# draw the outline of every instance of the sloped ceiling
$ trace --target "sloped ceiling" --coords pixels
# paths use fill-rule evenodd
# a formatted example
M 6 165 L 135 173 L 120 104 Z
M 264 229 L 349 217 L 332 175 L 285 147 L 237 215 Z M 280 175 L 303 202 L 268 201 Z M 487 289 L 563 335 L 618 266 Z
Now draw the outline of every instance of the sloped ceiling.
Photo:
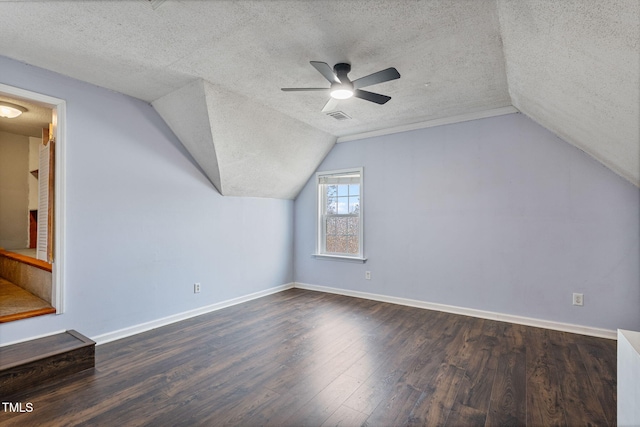
M 479 117 L 511 111 L 515 107 L 638 185 L 640 61 L 638 55 L 639 1 L 575 0 L 448 0 L 182 1 L 168 0 L 158 5 L 146 0 L 104 1 L 0 2 L 0 54 L 137 97 L 153 104 L 223 195 L 293 198 L 337 139 L 354 138 L 363 133 L 451 119 Z M 401 79 L 374 86 L 369 89 L 393 97 L 384 107 L 354 98 L 340 103 L 339 108 L 353 119 L 340 122 L 320 112 L 327 96 L 319 93 L 284 93 L 279 88 L 329 86 L 322 76 L 308 64 L 310 60 L 352 63 L 352 80 L 393 65 L 400 71 Z
M 500 0 L 498 4 L 505 54 L 509 92 L 514 106 L 567 141 L 590 154 L 637 186 L 640 182 L 640 0 L 573 1 Z
M 199 164 L 221 194 L 233 196 L 254 196 L 289 199 L 294 199 L 306 181 L 298 178 L 309 175 L 309 171 L 314 171 L 335 143 L 335 137 L 262 105 L 248 98 L 202 80 L 198 80 L 153 102 L 153 106 L 165 120 Z M 246 118 L 241 128 L 230 126 L 239 117 Z

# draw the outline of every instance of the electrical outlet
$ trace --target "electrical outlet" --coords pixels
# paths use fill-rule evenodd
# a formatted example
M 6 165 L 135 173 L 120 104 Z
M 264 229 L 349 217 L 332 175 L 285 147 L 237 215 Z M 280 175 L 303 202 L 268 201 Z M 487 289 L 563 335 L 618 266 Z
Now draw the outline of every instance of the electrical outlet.
M 201 284 L 199 283 L 194 283 L 194 293 L 200 293 L 201 288 Z
M 579 306 L 583 306 L 584 298 L 584 297 L 582 293 L 573 293 L 573 305 Z
M 365 279 L 367 280 L 371 280 L 371 272 L 369 271 L 365 271 Z

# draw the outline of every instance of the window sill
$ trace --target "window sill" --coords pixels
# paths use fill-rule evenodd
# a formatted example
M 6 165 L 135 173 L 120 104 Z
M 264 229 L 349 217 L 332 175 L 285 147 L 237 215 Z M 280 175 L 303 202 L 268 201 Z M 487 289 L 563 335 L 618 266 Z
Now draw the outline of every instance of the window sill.
M 361 263 L 365 263 L 367 260 L 367 258 L 342 255 L 316 254 L 311 255 L 317 259 L 332 260 L 352 262 Z

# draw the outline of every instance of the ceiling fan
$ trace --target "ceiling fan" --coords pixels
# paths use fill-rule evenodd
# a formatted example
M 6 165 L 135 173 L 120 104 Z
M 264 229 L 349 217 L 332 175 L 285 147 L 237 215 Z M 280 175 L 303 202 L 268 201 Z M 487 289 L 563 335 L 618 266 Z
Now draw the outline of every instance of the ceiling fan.
M 320 72 L 331 84 L 330 88 L 282 88 L 281 91 L 325 91 L 329 93 L 331 97 L 322 109 L 322 113 L 334 110 L 337 106 L 339 100 L 343 99 L 347 99 L 353 96 L 362 99 L 382 105 L 391 99 L 391 97 L 367 91 L 361 90 L 361 88 L 400 78 L 399 72 L 393 67 L 350 81 L 347 75 L 351 69 L 351 65 L 346 63 L 339 63 L 335 65 L 333 69 L 326 63 L 317 61 L 310 61 L 310 64 Z

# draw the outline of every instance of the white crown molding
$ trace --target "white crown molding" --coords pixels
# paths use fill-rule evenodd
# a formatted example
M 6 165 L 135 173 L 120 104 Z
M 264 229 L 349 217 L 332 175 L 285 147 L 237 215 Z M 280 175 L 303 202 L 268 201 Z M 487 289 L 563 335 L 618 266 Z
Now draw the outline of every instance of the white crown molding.
M 398 133 L 426 128 L 474 120 L 510 114 L 519 113 L 519 110 L 512 106 L 498 108 L 454 116 L 424 121 L 388 128 L 372 131 L 359 133 L 338 137 L 336 143 L 346 142 Z
M 296 282 L 294 286 L 296 288 L 342 295 L 401 305 L 438 311 L 480 318 L 524 325 L 572 333 L 616 340 L 618 333 L 614 330 L 610 330 L 592 327 L 518 316 L 468 308 L 435 303 L 358 291 L 354 291 L 310 284 Z
M 293 282 L 261 291 L 206 306 L 162 318 L 110 332 L 90 338 L 99 345 L 134 335 L 177 322 L 225 308 L 286 290 L 295 287 Z

